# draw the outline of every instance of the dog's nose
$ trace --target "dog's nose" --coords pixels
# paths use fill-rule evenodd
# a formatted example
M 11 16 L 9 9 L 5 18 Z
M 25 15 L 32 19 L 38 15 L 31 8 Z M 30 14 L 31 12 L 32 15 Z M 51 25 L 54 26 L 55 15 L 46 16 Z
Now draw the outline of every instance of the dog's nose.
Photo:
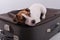
M 34 24 L 35 22 L 35 20 L 32 20 L 31 23 Z

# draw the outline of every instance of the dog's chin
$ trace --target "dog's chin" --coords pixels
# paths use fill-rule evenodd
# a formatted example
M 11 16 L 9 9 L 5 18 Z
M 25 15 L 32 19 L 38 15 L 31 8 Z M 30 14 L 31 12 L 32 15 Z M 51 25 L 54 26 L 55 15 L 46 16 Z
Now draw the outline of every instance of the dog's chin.
M 35 26 L 35 24 L 27 24 L 25 25 L 31 26 Z
M 26 25 L 31 26 L 35 26 L 37 24 L 26 23 L 25 22 Z

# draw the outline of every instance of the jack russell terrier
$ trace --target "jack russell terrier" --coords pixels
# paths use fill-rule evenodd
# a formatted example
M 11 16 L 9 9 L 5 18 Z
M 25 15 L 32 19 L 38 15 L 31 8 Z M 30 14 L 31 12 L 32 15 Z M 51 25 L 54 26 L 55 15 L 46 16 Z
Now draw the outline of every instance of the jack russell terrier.
M 38 3 L 34 4 L 29 7 L 30 8 L 24 9 L 22 10 L 17 14 L 16 18 L 17 17 L 18 22 L 23 23 L 24 21 L 23 20 L 25 19 L 25 24 L 29 25 L 29 26 L 35 26 L 37 23 L 41 22 L 41 19 L 45 19 L 45 15 L 46 15 L 47 10 L 46 7 L 43 5 Z M 41 17 L 41 14 L 43 14 L 42 17 Z M 42 18 L 40 19 L 40 18 Z

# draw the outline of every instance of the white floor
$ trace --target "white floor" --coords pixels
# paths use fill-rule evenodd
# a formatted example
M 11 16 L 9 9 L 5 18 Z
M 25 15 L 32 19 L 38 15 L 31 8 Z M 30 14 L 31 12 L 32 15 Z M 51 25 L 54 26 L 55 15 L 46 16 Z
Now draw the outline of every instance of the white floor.
M 58 33 L 48 40 L 60 40 L 60 32 Z

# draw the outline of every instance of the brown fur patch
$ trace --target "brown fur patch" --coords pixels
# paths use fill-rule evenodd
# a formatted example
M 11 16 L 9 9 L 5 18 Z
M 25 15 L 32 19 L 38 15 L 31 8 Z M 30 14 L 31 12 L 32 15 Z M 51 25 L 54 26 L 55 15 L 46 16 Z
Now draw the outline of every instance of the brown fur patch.
M 23 23 L 25 19 L 24 18 L 21 14 L 25 14 L 26 16 L 30 16 L 30 11 L 27 7 L 26 9 L 21 9 L 20 12 L 19 11 L 16 15 L 16 21 L 20 23 Z

